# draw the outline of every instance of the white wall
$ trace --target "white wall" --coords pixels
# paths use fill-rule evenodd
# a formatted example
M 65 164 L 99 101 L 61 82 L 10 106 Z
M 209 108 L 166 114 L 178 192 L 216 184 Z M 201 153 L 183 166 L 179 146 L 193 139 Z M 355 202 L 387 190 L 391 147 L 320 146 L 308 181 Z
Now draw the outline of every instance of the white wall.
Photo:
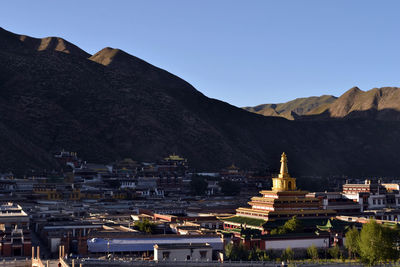
M 163 261 L 163 252 L 170 252 L 168 261 L 183 261 L 187 260 L 187 255 L 191 256 L 190 260 L 199 261 L 211 261 L 212 259 L 212 248 L 210 247 L 208 248 L 196 248 L 192 249 L 192 254 L 190 248 L 180 249 L 161 249 L 154 248 L 154 260 L 157 261 Z M 200 252 L 201 251 L 207 251 L 207 254 L 205 259 L 201 259 Z
M 305 248 L 305 249 L 309 247 L 313 244 L 318 248 L 326 248 L 329 243 L 329 239 L 327 236 L 326 238 L 304 239 L 298 239 L 276 240 L 267 240 L 265 241 L 265 245 L 266 249 L 285 249 L 289 247 L 293 249 L 301 248 Z

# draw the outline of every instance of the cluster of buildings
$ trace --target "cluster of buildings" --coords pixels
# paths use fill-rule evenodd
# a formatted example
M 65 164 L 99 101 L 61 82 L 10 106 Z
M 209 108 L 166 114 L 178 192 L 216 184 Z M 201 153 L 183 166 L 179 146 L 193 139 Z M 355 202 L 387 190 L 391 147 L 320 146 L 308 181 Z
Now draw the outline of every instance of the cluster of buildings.
M 224 233 L 231 234 L 233 242 L 246 244 L 247 248 L 274 249 L 284 249 L 288 247 L 296 249 L 307 249 L 311 244 L 324 249 L 336 245 L 343 245 L 343 238 L 346 231 L 353 226 L 359 227 L 370 219 L 375 219 L 379 222 L 390 225 L 397 224 L 400 214 L 400 200 L 399 183 L 383 183 L 367 179 L 364 183 L 344 183 L 342 192 L 309 192 L 298 189 L 296 185 L 296 178 L 289 176 L 286 153 L 282 153 L 280 174 L 272 179 L 272 189 L 260 191 L 261 196 L 252 197 L 248 203 L 249 207 L 239 207 L 233 216 L 219 218 L 224 222 Z M 302 228 L 301 232 L 292 232 L 277 234 L 273 232 L 294 217 L 301 222 Z
M 253 172 L 245 172 L 233 165 L 215 173 L 197 173 L 197 177 L 202 175 L 208 183 L 206 195 L 202 197 L 192 195 L 190 185 L 192 174 L 189 169 L 187 160 L 177 155 L 171 155 L 156 163 L 140 163 L 126 159 L 109 166 L 97 164 L 88 164 L 78 158 L 76 153 L 62 151 L 55 156 L 70 169 L 61 176 L 54 175 L 40 175 L 17 179 L 11 174 L 3 174 L 0 180 L 0 217 L 0 257 L 29 257 L 33 246 L 40 246 L 41 257 L 56 257 L 61 246 L 66 255 L 74 257 L 147 259 L 152 260 L 224 260 L 224 247 L 228 244 L 244 244 L 248 249 L 258 248 L 262 250 L 282 250 L 288 247 L 301 251 L 312 245 L 322 248 L 343 244 L 344 233 L 352 226 L 359 227 L 371 218 L 375 218 L 378 222 L 390 225 L 396 224 L 400 215 L 400 188 L 398 183 L 383 183 L 378 180 L 366 180 L 361 183 L 344 183 L 340 192 L 308 192 L 298 188 L 296 179 L 289 174 L 286 154 L 282 153 L 280 173 L 271 179 L 257 175 Z M 218 187 L 221 180 L 239 184 L 241 189 L 238 196 L 225 196 Z M 285 223 L 294 217 L 301 223 L 301 230 L 280 232 Z M 260 190 L 270 185 L 272 190 Z M 259 195 L 249 198 L 259 190 Z
M 54 156 L 64 168 L 59 172 L 33 172 L 26 175 L 22 178 L 15 178 L 12 173 L 0 174 L 0 196 L 11 196 L 31 199 L 60 201 L 65 200 L 74 201 L 108 199 L 120 200 L 147 199 L 160 199 L 177 197 L 184 198 L 192 195 L 191 183 L 193 175 L 202 177 L 207 184 L 206 195 L 211 196 L 222 195 L 220 181 L 227 181 L 239 185 L 242 192 L 245 196 L 252 192 L 268 185 L 268 180 L 265 175 L 258 175 L 254 172 L 242 171 L 233 164 L 217 172 L 209 173 L 197 173 L 190 170 L 187 159 L 174 154 L 153 163 L 135 161 L 131 159 L 126 159 L 107 165 L 87 162 L 79 159 L 76 152 L 61 151 Z

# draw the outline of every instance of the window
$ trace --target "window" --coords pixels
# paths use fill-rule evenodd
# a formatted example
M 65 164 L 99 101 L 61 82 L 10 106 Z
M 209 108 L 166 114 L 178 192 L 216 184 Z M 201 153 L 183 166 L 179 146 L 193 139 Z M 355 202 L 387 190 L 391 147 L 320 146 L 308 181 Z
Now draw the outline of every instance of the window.
M 376 200 L 374 198 L 373 200 L 373 204 L 375 205 L 376 204 Z
M 190 260 L 191 259 L 190 255 L 187 255 L 187 258 L 185 259 Z
M 169 259 L 170 253 L 171 252 L 164 252 L 162 253 L 163 257 L 163 260 Z
M 200 251 L 200 258 L 202 259 L 206 259 L 207 257 L 207 251 Z

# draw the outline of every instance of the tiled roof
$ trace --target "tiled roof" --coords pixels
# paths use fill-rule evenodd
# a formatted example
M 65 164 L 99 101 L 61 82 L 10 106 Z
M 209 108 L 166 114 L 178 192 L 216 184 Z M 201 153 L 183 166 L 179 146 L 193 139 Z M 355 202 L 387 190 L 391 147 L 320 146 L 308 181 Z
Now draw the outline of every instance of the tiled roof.
M 261 219 L 252 218 L 239 216 L 231 216 L 233 217 L 221 218 L 222 222 L 223 221 L 231 222 L 245 225 L 256 226 L 263 226 L 266 222 L 265 220 Z

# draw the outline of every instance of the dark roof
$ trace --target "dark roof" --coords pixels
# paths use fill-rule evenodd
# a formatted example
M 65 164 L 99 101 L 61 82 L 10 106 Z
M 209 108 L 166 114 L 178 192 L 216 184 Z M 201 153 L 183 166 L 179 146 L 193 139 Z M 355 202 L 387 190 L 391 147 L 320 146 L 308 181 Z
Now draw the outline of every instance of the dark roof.
M 354 225 L 358 225 L 360 223 L 350 222 L 334 219 L 329 219 L 325 224 L 321 225 L 317 225 L 317 228 L 321 231 L 328 231 L 332 230 L 337 231 L 344 231 Z
M 299 217 L 297 218 L 300 220 L 303 227 L 308 228 L 316 227 L 318 225 L 325 225 L 328 219 L 324 218 L 318 219 L 303 219 Z M 273 220 L 275 221 L 270 220 L 265 223 L 264 228 L 267 229 L 272 229 L 277 228 L 284 225 L 286 222 L 288 220 L 292 218 L 288 218 L 287 220 Z

